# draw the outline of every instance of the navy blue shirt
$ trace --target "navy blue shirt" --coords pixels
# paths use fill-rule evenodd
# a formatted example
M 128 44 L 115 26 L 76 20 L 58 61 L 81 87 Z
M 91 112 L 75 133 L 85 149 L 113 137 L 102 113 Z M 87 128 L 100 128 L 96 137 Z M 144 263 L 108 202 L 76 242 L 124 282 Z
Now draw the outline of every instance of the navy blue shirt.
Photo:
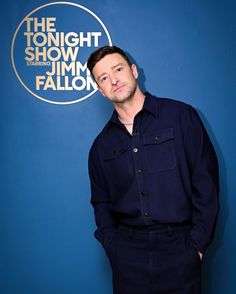
M 218 211 L 218 165 L 215 152 L 205 129 L 197 113 L 193 107 L 182 102 L 165 98 L 157 98 L 145 92 L 145 100 L 142 110 L 135 115 L 132 136 L 119 120 L 116 110 L 93 144 L 89 154 L 89 172 L 91 184 L 91 202 L 94 208 L 97 227 L 95 235 L 106 249 L 116 232 L 119 224 L 135 226 L 150 226 L 158 224 L 180 224 L 188 222 L 192 223 L 190 235 L 192 241 L 198 251 L 203 252 L 211 241 Z

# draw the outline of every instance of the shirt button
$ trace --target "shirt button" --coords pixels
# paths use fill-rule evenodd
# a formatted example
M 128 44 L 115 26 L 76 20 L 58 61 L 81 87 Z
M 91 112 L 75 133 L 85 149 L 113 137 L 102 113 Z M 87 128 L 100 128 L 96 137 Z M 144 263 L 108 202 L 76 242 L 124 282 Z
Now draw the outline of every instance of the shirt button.
M 145 196 L 145 192 L 142 191 L 140 194 L 142 195 L 140 196 Z
M 160 141 L 160 137 L 158 136 L 156 136 L 155 139 L 156 142 L 159 142 Z
M 150 215 L 146 212 L 144 214 L 145 219 L 146 218 Z
M 138 174 L 142 173 L 142 171 L 143 170 L 139 169 L 137 170 L 136 171 L 137 175 Z
M 134 148 L 133 150 L 136 154 L 138 152 L 138 148 Z

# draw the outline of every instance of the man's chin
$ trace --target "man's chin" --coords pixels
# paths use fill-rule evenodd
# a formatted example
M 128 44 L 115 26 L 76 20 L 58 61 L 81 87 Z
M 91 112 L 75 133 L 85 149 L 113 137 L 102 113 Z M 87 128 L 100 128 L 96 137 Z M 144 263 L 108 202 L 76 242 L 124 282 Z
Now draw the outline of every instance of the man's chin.
M 112 100 L 112 102 L 117 104 L 122 103 L 123 103 L 129 100 L 131 98 L 128 96 L 124 96 L 120 97 L 114 97 Z
M 130 92 L 118 95 L 117 94 L 114 98 L 113 96 L 112 102 L 114 103 L 118 103 L 117 104 L 126 102 L 132 99 L 134 95 L 135 91 L 134 89 L 134 91 L 130 91 Z

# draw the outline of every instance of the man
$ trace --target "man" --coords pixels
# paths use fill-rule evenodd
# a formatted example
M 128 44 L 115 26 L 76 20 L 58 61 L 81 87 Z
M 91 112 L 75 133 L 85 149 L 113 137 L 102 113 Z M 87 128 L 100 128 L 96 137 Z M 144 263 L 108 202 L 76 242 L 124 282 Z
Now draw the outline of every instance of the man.
M 94 208 L 97 227 L 95 237 L 102 243 L 109 258 L 112 268 L 114 293 L 125 294 L 167 293 L 192 294 L 201 294 L 201 262 L 206 249 L 211 242 L 218 211 L 218 167 L 215 153 L 206 131 L 196 111 L 190 106 L 182 102 L 164 98 L 157 98 L 148 93 L 143 93 L 137 83 L 138 71 L 136 65 L 132 64 L 124 51 L 115 46 L 105 46 L 92 53 L 87 64 L 98 86 L 99 91 L 113 103 L 115 109 L 113 115 L 92 145 L 89 156 L 89 169 L 92 197 L 91 202 Z

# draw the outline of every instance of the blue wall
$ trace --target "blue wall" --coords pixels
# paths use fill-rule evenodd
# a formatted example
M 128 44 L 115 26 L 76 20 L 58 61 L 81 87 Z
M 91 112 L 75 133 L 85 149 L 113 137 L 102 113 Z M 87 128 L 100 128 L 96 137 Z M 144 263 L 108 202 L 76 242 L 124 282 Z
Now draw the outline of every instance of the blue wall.
M 55 105 L 44 102 L 34 97 L 21 86 L 14 73 L 10 58 L 11 43 L 15 30 L 20 22 L 30 11 L 48 2 L 36 0 L 9 0 L 1 4 L 0 27 L 0 112 L 1 143 L 0 228 L 0 294 L 73 294 L 77 293 L 96 294 L 111 294 L 111 274 L 108 262 L 103 250 L 93 237 L 93 232 L 95 227 L 92 208 L 89 203 L 90 199 L 89 181 L 87 171 L 87 158 L 90 145 L 111 114 L 112 106 L 97 93 L 83 102 L 67 105 Z M 102 19 L 110 33 L 113 43 L 127 50 L 136 61 L 140 71 L 140 82 L 143 88 L 158 96 L 168 97 L 182 100 L 194 106 L 199 112 L 206 126 L 216 149 L 219 158 L 221 179 L 221 209 L 214 242 L 206 255 L 203 267 L 204 279 L 204 294 L 236 293 L 235 273 L 236 249 L 235 179 L 236 151 L 235 118 L 236 80 L 235 38 L 236 30 L 236 1 L 184 0 L 148 0 L 143 2 L 127 0 L 105 0 L 97 1 L 87 0 L 73 1 L 85 6 L 94 12 Z

